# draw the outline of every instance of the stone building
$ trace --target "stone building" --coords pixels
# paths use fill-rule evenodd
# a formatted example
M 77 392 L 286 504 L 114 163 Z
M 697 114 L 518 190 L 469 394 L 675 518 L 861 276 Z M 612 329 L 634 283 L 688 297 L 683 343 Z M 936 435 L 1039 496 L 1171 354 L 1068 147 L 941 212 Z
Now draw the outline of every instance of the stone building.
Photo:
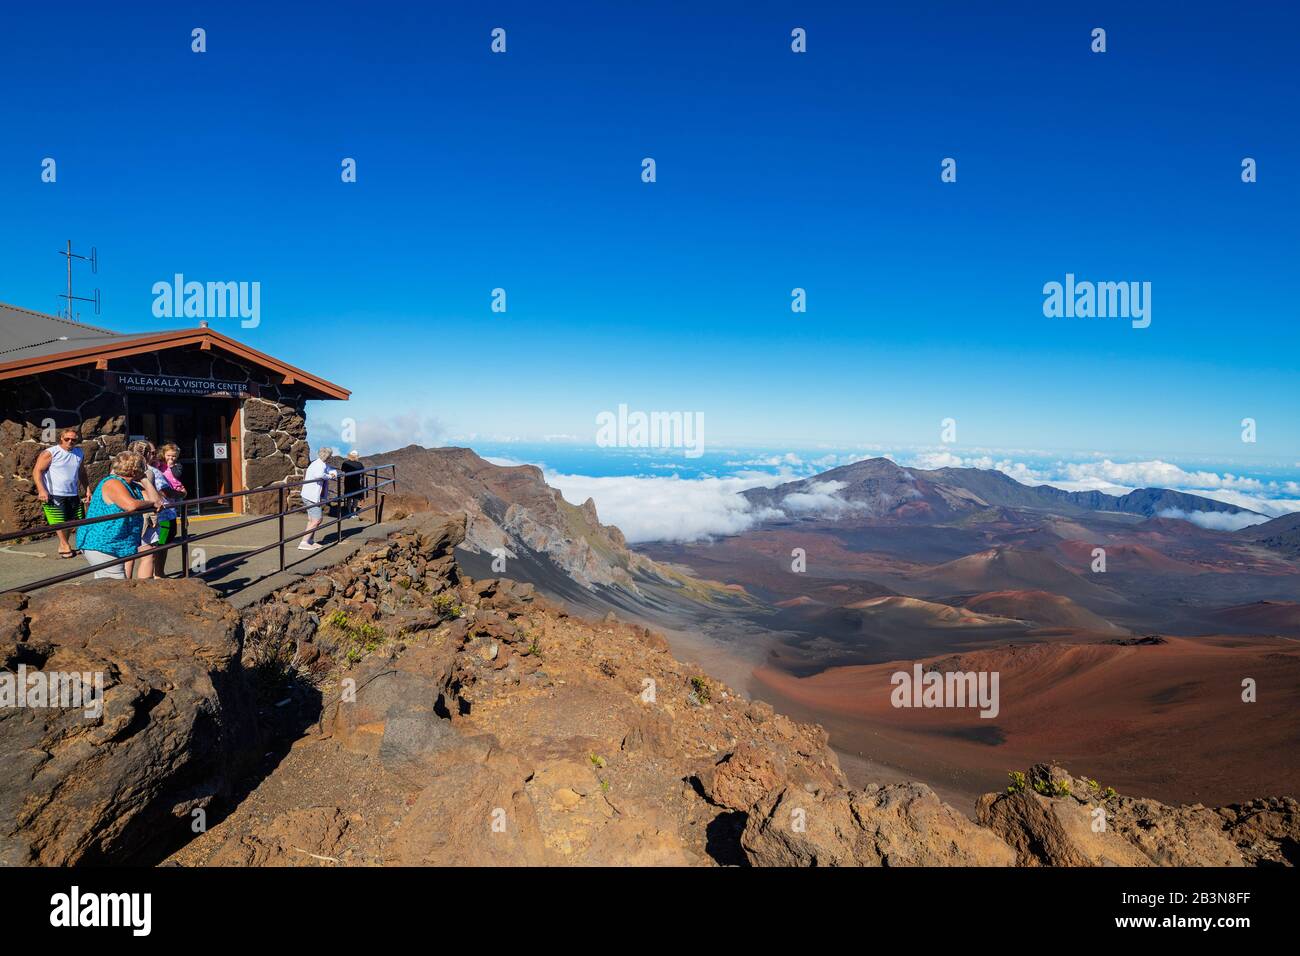
M 308 400 L 347 400 L 349 391 L 205 327 L 141 334 L 121 334 L 0 303 L 0 532 L 19 530 L 40 523 L 41 513 L 31 478 L 36 456 L 55 441 L 55 430 L 78 426 L 92 483 L 107 475 L 110 458 L 136 436 L 158 443 L 173 442 L 181 448 L 182 478 L 192 499 L 258 488 L 300 477 L 312 458 L 306 435 L 305 405 Z M 279 493 L 247 496 L 201 506 L 200 513 L 275 512 Z

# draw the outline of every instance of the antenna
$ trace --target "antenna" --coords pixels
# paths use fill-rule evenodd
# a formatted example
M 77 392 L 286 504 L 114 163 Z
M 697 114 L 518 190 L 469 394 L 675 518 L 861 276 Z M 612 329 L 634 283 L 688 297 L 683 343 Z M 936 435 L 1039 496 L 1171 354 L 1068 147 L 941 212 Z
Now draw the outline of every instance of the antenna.
M 98 268 L 97 248 L 92 246 L 91 252 L 89 256 L 77 254 L 72 251 L 72 243 L 69 239 L 65 250 L 57 253 L 66 257 L 67 261 L 67 293 L 57 296 L 66 300 L 66 309 L 63 317 L 74 321 L 78 316 L 73 315 L 73 301 L 80 301 L 93 302 L 96 316 L 101 313 L 101 299 L 100 290 L 96 288 L 92 297 L 73 296 L 72 267 L 73 258 L 90 262 L 92 273 L 97 274 Z

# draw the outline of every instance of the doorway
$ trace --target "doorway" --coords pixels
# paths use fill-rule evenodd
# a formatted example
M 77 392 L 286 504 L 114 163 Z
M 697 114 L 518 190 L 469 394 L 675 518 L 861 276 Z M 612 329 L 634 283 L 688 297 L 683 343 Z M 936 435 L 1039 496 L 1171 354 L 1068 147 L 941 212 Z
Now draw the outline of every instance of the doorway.
M 186 486 L 187 498 L 202 498 L 225 494 L 234 490 L 231 477 L 231 456 L 235 447 L 231 441 L 231 427 L 237 411 L 237 403 L 233 400 L 132 394 L 127 398 L 129 435 L 142 435 L 158 446 L 171 442 L 179 447 L 182 470 L 180 480 Z M 204 515 L 229 513 L 236 509 L 234 498 L 200 505 L 190 513 Z

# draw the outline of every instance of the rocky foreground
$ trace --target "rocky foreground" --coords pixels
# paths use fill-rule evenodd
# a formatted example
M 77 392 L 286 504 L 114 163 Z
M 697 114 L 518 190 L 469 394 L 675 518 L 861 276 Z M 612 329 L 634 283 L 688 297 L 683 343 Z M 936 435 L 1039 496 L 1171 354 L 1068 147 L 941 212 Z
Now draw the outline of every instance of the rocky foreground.
M 974 823 L 920 783 L 850 789 L 820 727 L 795 723 L 673 658 L 663 636 L 626 621 L 581 621 L 509 579 L 470 581 L 455 564 L 454 548 L 465 536 L 464 514 L 431 516 L 239 614 L 198 581 L 100 582 L 0 600 L 0 648 L 6 668 L 106 672 L 103 714 L 89 719 L 80 709 L 0 709 L 0 866 L 163 862 L 182 865 L 763 865 L 1192 866 L 1293 865 L 1300 855 L 1300 805 L 1290 797 L 1221 808 L 1175 807 L 1120 795 L 1057 767 L 1039 764 L 981 800 Z

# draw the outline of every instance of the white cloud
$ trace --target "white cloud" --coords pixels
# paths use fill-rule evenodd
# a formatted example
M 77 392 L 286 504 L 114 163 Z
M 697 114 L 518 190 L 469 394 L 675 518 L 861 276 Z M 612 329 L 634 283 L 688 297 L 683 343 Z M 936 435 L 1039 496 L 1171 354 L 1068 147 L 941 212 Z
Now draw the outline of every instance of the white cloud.
M 1112 484 L 1133 487 L 1156 487 L 1170 489 L 1230 489 L 1259 492 L 1267 486 L 1258 479 L 1236 476 L 1228 472 L 1222 475 L 1209 471 L 1189 472 L 1177 465 L 1160 460 L 1120 463 L 1107 458 L 1101 461 L 1058 463 L 1062 476 L 1070 480 L 1091 479 L 1102 479 Z
M 739 533 L 783 513 L 773 510 L 754 511 L 739 492 L 749 488 L 770 487 L 873 456 L 869 454 L 829 454 L 812 460 L 792 454 L 772 453 L 726 463 L 737 470 L 727 477 L 636 476 L 594 477 L 561 474 L 545 468 L 546 480 L 576 504 L 593 497 L 603 521 L 619 526 L 631 542 L 662 540 L 687 541 Z M 995 469 L 1027 485 L 1045 484 L 1071 491 L 1099 490 L 1119 497 L 1140 487 L 1164 487 L 1218 500 L 1271 517 L 1300 511 L 1300 482 L 1275 482 L 1204 470 L 1190 471 L 1161 459 L 1123 463 L 1101 455 L 1094 461 L 1025 462 L 981 453 L 964 457 L 948 449 L 920 449 L 898 462 L 908 468 L 957 467 Z M 806 490 L 784 497 L 780 506 L 791 515 L 814 513 L 842 514 L 855 506 L 839 497 L 843 482 L 813 482 Z M 1208 528 L 1231 530 L 1259 523 L 1264 517 L 1199 511 L 1173 514 L 1171 508 L 1164 513 Z M 516 465 L 521 463 L 501 456 L 486 459 L 498 465 Z M 653 462 L 649 467 L 658 470 L 678 466 Z
M 780 502 L 782 509 L 798 513 L 819 512 L 837 514 L 853 509 L 856 505 L 836 496 L 838 492 L 847 486 L 847 482 L 835 481 L 809 482 L 806 491 L 787 494 Z
M 343 439 L 341 426 L 314 418 L 308 424 L 310 443 L 313 449 L 325 445 L 346 451 L 356 448 L 363 456 L 390 451 L 414 444 L 424 447 L 440 447 L 447 443 L 446 429 L 436 417 L 411 411 L 383 417 L 357 418 L 355 426 L 355 439 L 351 444 Z
M 1242 512 L 1235 513 L 1200 511 L 1185 511 L 1174 507 L 1159 511 L 1156 517 L 1180 519 L 1210 530 L 1234 531 L 1270 520 L 1262 515 L 1254 515 Z
M 1275 517 L 1294 512 L 1300 511 L 1300 500 L 1246 494 L 1232 490 L 1218 489 L 1188 490 L 1193 494 L 1256 511 L 1267 516 Z
M 743 477 L 682 479 L 676 476 L 600 477 L 561 474 L 549 470 L 544 474 L 548 483 L 559 490 L 570 503 L 581 504 L 589 497 L 594 500 L 602 523 L 617 525 L 630 543 L 665 540 L 686 542 L 742 532 L 768 517 L 777 517 L 781 513 L 766 509 L 753 509 L 740 492 L 749 488 L 775 485 L 784 479 L 771 475 Z

